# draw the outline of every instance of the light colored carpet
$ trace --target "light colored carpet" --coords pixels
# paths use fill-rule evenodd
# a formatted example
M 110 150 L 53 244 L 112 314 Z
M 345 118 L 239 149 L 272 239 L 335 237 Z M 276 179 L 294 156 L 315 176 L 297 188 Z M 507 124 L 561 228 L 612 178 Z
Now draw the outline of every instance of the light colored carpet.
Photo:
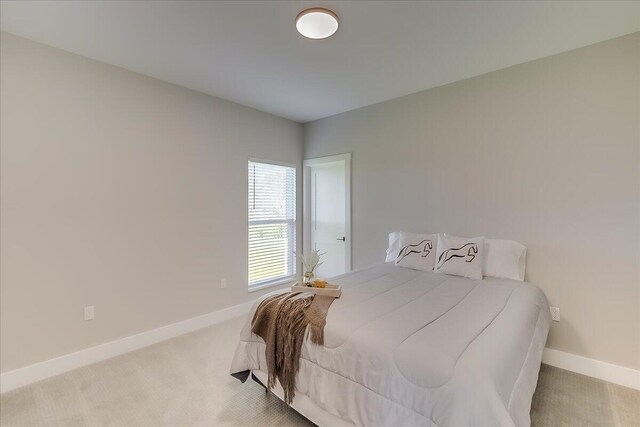
M 0 396 L 0 425 L 5 426 L 296 426 L 313 425 L 250 379 L 243 384 L 229 376 L 228 370 L 243 321 L 239 318 L 53 378 Z M 532 419 L 535 426 L 625 426 L 640 425 L 640 392 L 543 365 L 538 387 L 532 406 Z

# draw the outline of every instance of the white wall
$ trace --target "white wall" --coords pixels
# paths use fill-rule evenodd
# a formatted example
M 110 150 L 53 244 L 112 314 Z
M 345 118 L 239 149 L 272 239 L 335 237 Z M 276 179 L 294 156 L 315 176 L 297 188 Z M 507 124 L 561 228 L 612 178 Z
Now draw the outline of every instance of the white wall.
M 247 293 L 247 161 L 249 156 L 302 164 L 302 127 L 296 123 L 4 33 L 1 37 L 1 243 L 1 372 L 7 371 L 70 352 L 247 301 L 259 295 Z M 82 318 L 84 305 L 96 306 L 96 319 L 86 323 Z M 228 289 L 220 289 L 220 278 L 228 278 Z
M 640 33 L 631 35 L 305 124 L 305 159 L 352 151 L 352 209 L 354 269 L 384 260 L 387 232 L 394 230 L 444 232 L 469 236 L 482 235 L 519 240 L 529 248 L 527 279 L 541 286 L 552 304 L 561 308 L 562 322 L 553 324 L 548 347 L 636 369 L 640 366 Z
M 1 212 L 0 355 L 2 372 L 256 298 L 246 291 L 246 161 L 249 156 L 302 164 L 302 126 L 286 120 L 95 61 L 2 33 L 0 71 Z M 383 260 L 387 230 L 441 231 L 517 239 L 530 247 L 527 278 L 541 286 L 553 304 L 562 308 L 562 323 L 552 325 L 549 347 L 638 369 L 640 362 L 640 37 L 639 33 L 328 118 L 305 125 L 305 159 L 353 151 L 352 198 L 354 269 Z M 96 320 L 82 321 L 82 306 L 96 305 Z M 218 286 L 223 276 L 230 281 L 226 291 Z

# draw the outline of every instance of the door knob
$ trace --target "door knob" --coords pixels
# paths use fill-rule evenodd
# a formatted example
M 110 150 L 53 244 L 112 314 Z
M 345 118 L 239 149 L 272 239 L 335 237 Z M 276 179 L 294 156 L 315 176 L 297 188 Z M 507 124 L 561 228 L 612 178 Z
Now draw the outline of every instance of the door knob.
M 346 241 L 346 238 L 344 236 L 342 238 L 338 238 L 335 240 L 344 241 L 342 242 Z

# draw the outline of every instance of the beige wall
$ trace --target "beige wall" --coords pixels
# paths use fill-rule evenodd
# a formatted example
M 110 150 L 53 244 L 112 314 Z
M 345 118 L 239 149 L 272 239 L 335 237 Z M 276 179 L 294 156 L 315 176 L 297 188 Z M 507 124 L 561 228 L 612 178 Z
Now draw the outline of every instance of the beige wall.
M 247 292 L 246 235 L 247 160 L 249 156 L 302 164 L 302 129 L 300 124 L 3 33 L 1 37 L 1 249 L 1 368 L 3 372 L 73 351 L 247 301 L 258 296 Z M 82 318 L 84 305 L 96 306 L 96 319 L 86 323 Z M 228 278 L 228 289 L 220 289 L 220 278 Z
M 352 151 L 353 266 L 357 268 L 384 260 L 387 232 L 397 229 L 516 239 L 529 247 L 527 279 L 541 286 L 552 304 L 561 308 L 562 322 L 553 324 L 548 347 L 637 369 L 640 365 L 640 34 L 628 36 L 316 121 L 305 125 L 305 159 Z

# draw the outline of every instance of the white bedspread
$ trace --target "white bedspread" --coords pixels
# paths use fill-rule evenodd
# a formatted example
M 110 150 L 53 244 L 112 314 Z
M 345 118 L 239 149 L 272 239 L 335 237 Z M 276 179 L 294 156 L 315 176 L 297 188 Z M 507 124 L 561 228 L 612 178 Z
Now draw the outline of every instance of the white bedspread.
M 431 425 L 443 426 L 480 425 L 485 426 L 530 425 L 529 411 L 550 322 L 548 305 L 545 296 L 537 287 L 525 282 L 486 278 L 482 281 L 413 270 L 385 264 L 340 276 L 331 281 L 342 285 L 343 294 L 330 308 L 325 329 L 325 346 L 316 346 L 307 340 L 304 344 L 296 394 L 309 399 L 321 410 L 352 424 L 368 426 Z M 250 332 L 250 323 L 257 304 L 248 316 L 231 368 L 232 374 L 248 370 L 266 372 L 264 341 Z M 327 425 L 329 418 L 316 417 L 313 422 Z

